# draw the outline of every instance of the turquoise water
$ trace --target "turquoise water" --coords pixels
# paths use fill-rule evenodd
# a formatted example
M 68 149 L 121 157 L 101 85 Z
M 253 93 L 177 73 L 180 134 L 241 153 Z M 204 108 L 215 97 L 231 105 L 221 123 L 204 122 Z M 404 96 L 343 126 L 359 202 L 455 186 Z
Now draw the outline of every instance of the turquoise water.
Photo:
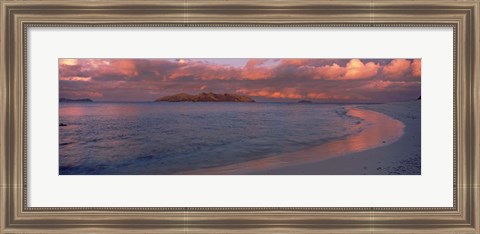
M 280 153 L 296 151 L 348 136 L 361 130 L 361 120 L 346 115 L 347 105 L 282 103 L 99 103 L 60 103 L 59 116 L 60 122 L 68 125 L 59 127 L 59 174 L 64 175 L 86 174 L 97 175 L 118 174 L 122 175 L 143 174 L 162 175 L 179 173 L 196 169 L 228 165 L 269 156 Z

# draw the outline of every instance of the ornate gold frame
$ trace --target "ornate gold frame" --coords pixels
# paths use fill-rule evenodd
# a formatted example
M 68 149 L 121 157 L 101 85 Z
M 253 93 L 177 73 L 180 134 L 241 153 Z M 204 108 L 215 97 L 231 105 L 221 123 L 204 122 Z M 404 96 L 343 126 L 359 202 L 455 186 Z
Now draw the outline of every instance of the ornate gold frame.
M 1 97 L 0 128 L 0 233 L 53 232 L 82 233 L 87 232 L 156 233 L 162 231 L 169 233 L 179 232 L 232 233 L 273 232 L 314 233 L 349 233 L 358 232 L 381 233 L 480 233 L 480 189 L 479 185 L 480 173 L 480 107 L 480 49 L 479 0 L 345 0 L 334 1 L 326 0 L 299 0 L 295 1 L 249 0 L 215 1 L 210 0 L 124 1 L 95 0 L 91 1 L 31 0 L 0 0 L 0 93 Z M 27 27 L 96 27 L 100 26 L 117 27 L 203 27 L 207 26 L 224 27 L 243 27 L 248 26 L 271 27 L 302 27 L 306 26 L 355 27 L 424 27 L 454 27 L 454 91 L 455 95 L 454 112 L 455 157 L 454 164 L 454 207 L 422 208 L 418 207 L 402 208 L 302 208 L 288 207 L 266 208 L 108 208 L 104 207 L 76 208 L 33 208 L 26 205 L 27 189 L 26 170 L 27 112 L 26 97 Z

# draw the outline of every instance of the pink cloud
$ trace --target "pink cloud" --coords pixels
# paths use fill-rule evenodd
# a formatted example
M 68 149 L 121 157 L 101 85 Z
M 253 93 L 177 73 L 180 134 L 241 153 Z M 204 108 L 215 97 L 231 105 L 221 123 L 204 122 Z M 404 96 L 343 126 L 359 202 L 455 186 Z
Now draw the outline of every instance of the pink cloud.
M 351 80 L 354 79 L 363 79 L 370 78 L 376 75 L 380 66 L 380 65 L 373 62 L 369 62 L 365 64 L 360 60 L 358 59 L 352 59 L 348 63 L 347 62 L 345 76 L 344 74 L 343 79 Z
M 360 87 L 361 89 L 374 90 L 384 90 L 388 89 L 392 90 L 396 90 L 400 89 L 413 87 L 420 86 L 420 83 L 418 82 L 397 81 L 381 80 L 376 80 L 368 83 Z
M 99 92 L 95 91 L 72 91 L 70 92 L 69 93 L 69 97 L 76 98 L 99 98 L 103 96 L 103 94 Z
M 203 63 L 201 62 L 190 62 L 188 63 L 180 63 L 184 65 L 179 68 L 172 71 L 167 77 L 170 79 L 176 79 L 184 77 L 191 77 L 197 80 L 216 80 L 214 79 L 223 80 L 227 80 L 234 79 L 239 77 L 239 73 L 237 69 L 232 67 L 220 65 Z
M 313 100 L 334 100 L 338 101 L 345 100 L 370 100 L 370 98 L 359 95 L 347 95 L 337 94 L 322 92 L 311 92 L 307 94 L 306 97 Z
M 334 95 L 326 93 L 320 92 L 321 93 L 312 92 L 310 93 L 308 93 L 307 96 L 309 99 L 320 100 L 347 100 L 351 98 L 350 96 L 346 95 Z
M 129 59 L 111 59 L 107 60 L 97 59 L 88 59 L 84 61 L 82 65 L 85 70 L 90 72 L 94 74 L 94 76 L 109 75 L 120 75 L 126 77 L 133 77 L 138 75 L 138 72 L 136 68 L 135 60 Z
M 304 96 L 297 92 L 297 90 L 293 88 L 287 88 L 279 90 L 268 88 L 262 88 L 264 89 L 256 90 L 240 89 L 236 90 L 237 93 L 244 94 L 249 96 L 258 97 L 274 98 L 276 99 L 280 98 L 297 99 L 303 98 Z
M 417 77 L 421 77 L 421 60 L 419 59 L 414 59 L 411 65 L 412 75 L 412 76 Z
M 264 88 L 257 90 L 239 89 L 235 91 L 238 93 L 243 94 L 254 97 L 259 97 L 279 99 L 301 99 L 306 98 L 314 100 L 348 100 L 352 99 L 359 100 L 365 100 L 370 99 L 365 97 L 357 95 L 352 96 L 350 95 L 335 94 L 326 92 L 310 92 L 303 94 L 295 88 L 274 89 L 272 88 Z
M 377 73 L 380 68 L 381 68 L 380 64 L 372 62 L 364 63 L 359 59 L 353 59 L 348 62 L 345 66 L 341 66 L 336 63 L 330 65 L 316 66 L 314 62 L 308 62 L 308 59 L 294 59 L 291 61 L 287 60 L 281 64 L 295 65 L 298 66 L 297 71 L 298 76 L 313 79 L 341 80 L 339 79 L 348 80 L 365 79 L 374 77 Z
M 60 79 L 68 80 L 75 80 L 68 78 L 77 77 L 93 77 L 113 75 L 118 75 L 127 78 L 131 78 L 137 76 L 138 72 L 136 67 L 135 60 L 129 59 L 106 59 L 108 60 L 100 59 L 60 59 L 59 63 L 60 69 Z M 81 81 L 80 78 L 76 80 Z
M 289 66 L 287 65 L 297 66 L 308 65 L 309 63 L 308 59 L 281 59 L 279 67 L 280 66 Z
M 246 59 L 229 63 L 228 59 L 222 62 L 194 59 L 59 59 L 60 93 L 66 97 L 98 97 L 102 95 L 102 100 L 146 100 L 158 98 L 153 96 L 171 94 L 182 92 L 195 93 L 201 90 L 208 90 L 214 92 L 232 92 L 236 91 L 250 96 L 277 99 L 301 99 L 306 98 L 318 100 L 364 100 L 372 97 L 376 99 L 380 96 L 396 98 L 401 96 L 392 96 L 387 92 L 396 91 L 415 96 L 419 95 L 420 80 L 413 77 L 420 77 L 421 71 L 421 59 L 412 60 L 398 59 L 390 60 L 332 59 Z
M 366 79 L 374 77 L 377 73 L 381 66 L 380 64 L 372 62 L 363 63 L 360 59 L 353 59 L 349 60 L 345 66 L 341 66 L 334 62 L 331 64 L 321 65 L 322 63 L 315 60 L 305 59 L 286 59 L 281 62 L 279 66 L 290 66 L 296 67 L 295 73 L 300 77 L 314 79 L 341 80 L 347 80 Z
M 410 69 L 410 64 L 412 63 L 408 60 L 404 59 L 394 59 L 388 64 L 383 68 L 383 75 L 387 78 L 397 78 L 404 77 Z
M 59 65 L 64 65 L 73 66 L 78 64 L 78 60 L 76 59 L 59 59 Z
M 266 79 L 271 78 L 272 76 L 272 68 L 263 66 L 265 62 L 269 61 L 266 59 L 250 59 L 246 64 L 241 71 L 241 79 L 253 80 Z
M 335 63 L 331 65 L 327 65 L 320 67 L 316 68 L 318 75 L 319 73 L 319 77 L 327 79 L 338 79 L 346 74 L 347 70 L 347 68 L 339 66 L 339 65 Z
M 86 82 L 91 81 L 91 77 L 84 77 L 74 76 L 72 77 L 60 77 L 60 80 L 75 81 L 81 81 Z
M 250 59 L 244 67 L 237 67 L 206 63 L 196 61 L 196 62 L 183 60 L 179 60 L 179 62 L 182 66 L 167 75 L 168 79 L 176 79 L 184 77 L 191 77 L 197 80 L 259 80 L 272 78 L 272 68 L 264 65 L 267 59 Z

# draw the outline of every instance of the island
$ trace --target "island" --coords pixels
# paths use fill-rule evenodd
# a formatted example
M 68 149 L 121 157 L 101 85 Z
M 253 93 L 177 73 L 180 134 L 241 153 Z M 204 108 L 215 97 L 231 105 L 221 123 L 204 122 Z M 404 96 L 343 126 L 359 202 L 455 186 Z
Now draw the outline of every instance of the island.
M 81 99 L 71 99 L 65 98 L 61 98 L 60 97 L 59 102 L 93 102 L 93 100 L 87 98 Z
M 314 103 L 312 101 L 308 100 L 301 100 L 297 102 L 300 103 L 307 103 L 305 104 Z
M 244 95 L 227 93 L 219 94 L 210 92 L 208 93 L 203 92 L 197 95 L 193 95 L 184 93 L 177 94 L 169 96 L 165 96 L 157 99 L 155 102 L 256 102 L 251 98 Z

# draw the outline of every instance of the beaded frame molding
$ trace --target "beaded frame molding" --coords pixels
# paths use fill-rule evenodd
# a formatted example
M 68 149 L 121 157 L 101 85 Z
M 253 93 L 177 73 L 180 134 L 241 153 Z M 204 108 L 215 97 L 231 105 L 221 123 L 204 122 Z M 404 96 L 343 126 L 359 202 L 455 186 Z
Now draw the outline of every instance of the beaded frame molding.
M 226 1 L 182 1 L 120 0 L 116 1 L 100 0 L 90 1 L 28 0 L 24 1 L 0 0 L 0 93 L 1 97 L 0 128 L 0 180 L 1 184 L 0 201 L 0 233 L 53 232 L 81 233 L 88 232 L 157 233 L 161 231 L 172 232 L 241 233 L 264 232 L 323 233 L 350 233 L 361 232 L 380 233 L 403 232 L 434 233 L 480 233 L 479 221 L 479 169 L 480 165 L 479 72 L 480 67 L 479 32 L 479 0 L 453 1 L 422 0 L 416 1 L 403 0 L 383 1 L 362 0 L 352 1 L 305 0 L 295 1 L 240 0 Z M 227 207 L 220 208 L 200 207 L 28 207 L 27 148 L 27 90 L 28 86 L 27 69 L 27 30 L 32 27 L 446 27 L 453 28 L 454 88 L 454 124 L 453 207 L 331 207 L 253 207 L 249 208 Z

